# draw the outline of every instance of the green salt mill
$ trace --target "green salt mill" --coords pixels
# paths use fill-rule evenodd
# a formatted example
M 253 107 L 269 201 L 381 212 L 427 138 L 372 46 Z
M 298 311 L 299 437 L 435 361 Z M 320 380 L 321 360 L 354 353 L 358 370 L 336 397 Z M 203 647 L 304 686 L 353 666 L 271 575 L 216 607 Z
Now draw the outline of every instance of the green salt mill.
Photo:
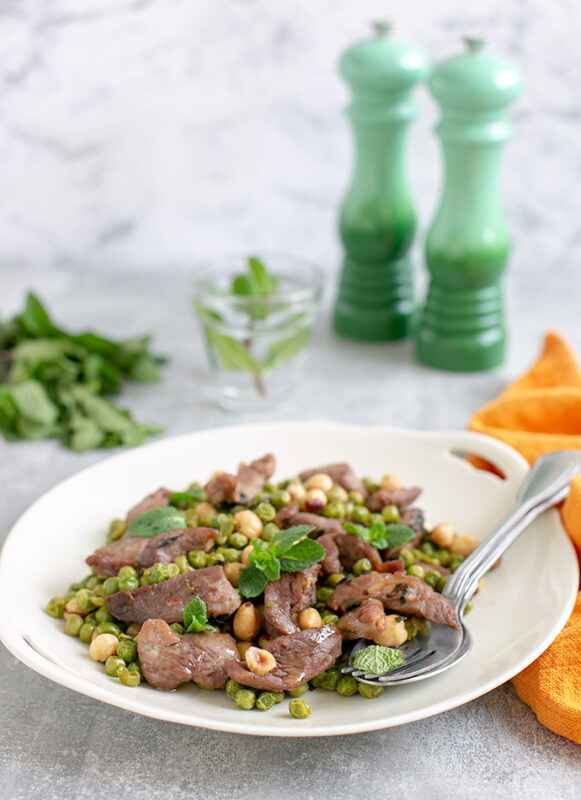
M 340 212 L 340 233 L 345 253 L 338 295 L 334 311 L 334 328 L 339 334 L 356 339 L 375 341 L 397 339 L 407 335 L 413 308 L 413 276 L 409 253 L 416 229 L 416 216 L 404 173 L 404 147 L 407 128 L 417 113 L 411 97 L 414 86 L 428 75 L 428 62 L 422 51 L 414 45 L 392 37 L 387 23 L 375 23 L 375 37 L 351 46 L 340 59 L 340 73 L 352 89 L 352 101 L 347 111 L 354 130 L 356 149 L 354 175 Z
M 482 39 L 466 39 L 467 52 L 443 61 L 435 67 L 428 82 L 429 88 L 441 108 L 442 116 L 436 130 L 442 142 L 444 161 L 444 186 L 439 206 L 427 237 L 426 258 L 431 280 L 425 306 L 419 316 L 416 338 L 418 359 L 431 366 L 452 371 L 477 371 L 496 367 L 504 361 L 506 337 L 500 281 L 509 254 L 510 239 L 499 201 L 498 183 L 501 149 L 511 132 L 507 117 L 507 109 L 520 93 L 521 81 L 519 71 L 511 62 L 487 52 Z

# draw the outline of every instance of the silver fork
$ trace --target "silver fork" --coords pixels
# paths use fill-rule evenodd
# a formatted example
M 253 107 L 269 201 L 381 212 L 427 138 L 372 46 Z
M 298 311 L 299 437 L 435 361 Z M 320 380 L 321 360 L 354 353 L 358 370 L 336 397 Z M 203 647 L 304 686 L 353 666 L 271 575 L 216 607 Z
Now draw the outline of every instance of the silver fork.
M 457 614 L 460 624 L 458 630 L 432 623 L 428 635 L 420 634 L 399 648 L 404 660 L 402 666 L 381 674 L 370 673 L 352 668 L 355 654 L 372 643 L 362 639 L 357 641 L 351 651 L 348 664 L 341 672 L 351 675 L 360 682 L 383 686 L 400 685 L 437 675 L 457 664 L 468 654 L 472 646 L 472 636 L 461 620 L 467 603 L 476 590 L 478 582 L 505 551 L 536 518 L 547 509 L 564 499 L 568 493 L 570 479 L 581 472 L 581 449 L 554 452 L 541 457 L 535 463 L 525 479 L 518 493 L 516 503 L 498 526 L 461 565 L 450 577 L 442 594 L 447 597 Z

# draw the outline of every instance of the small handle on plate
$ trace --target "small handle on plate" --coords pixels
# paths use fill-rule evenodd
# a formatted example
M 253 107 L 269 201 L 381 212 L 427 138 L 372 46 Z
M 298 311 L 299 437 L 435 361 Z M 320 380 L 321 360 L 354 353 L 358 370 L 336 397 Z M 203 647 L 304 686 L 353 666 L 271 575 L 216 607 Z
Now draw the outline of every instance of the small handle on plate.
M 516 481 L 519 485 L 524 478 L 529 466 L 524 458 L 515 450 L 500 440 L 482 434 L 469 431 L 434 432 L 431 437 L 435 444 L 440 445 L 447 452 L 457 451 L 478 456 L 493 464 L 511 481 Z

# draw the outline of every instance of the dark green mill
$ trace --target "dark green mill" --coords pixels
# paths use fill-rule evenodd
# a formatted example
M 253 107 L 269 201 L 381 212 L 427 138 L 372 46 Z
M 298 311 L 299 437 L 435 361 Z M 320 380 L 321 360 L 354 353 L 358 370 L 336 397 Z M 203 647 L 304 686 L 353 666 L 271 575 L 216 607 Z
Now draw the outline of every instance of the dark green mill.
M 353 99 L 348 111 L 355 135 L 355 162 L 353 178 L 340 213 L 340 233 L 345 253 L 334 317 L 334 327 L 339 334 L 356 339 L 372 341 L 398 339 L 407 335 L 413 308 L 413 278 L 409 252 L 416 231 L 416 214 L 405 178 L 404 165 L 404 150 L 407 127 L 417 114 L 410 97 L 414 86 L 426 77 L 428 70 L 426 57 L 414 45 L 392 38 L 387 25 L 376 24 L 376 37 L 356 44 L 345 52 L 340 63 L 341 75 L 351 87 Z

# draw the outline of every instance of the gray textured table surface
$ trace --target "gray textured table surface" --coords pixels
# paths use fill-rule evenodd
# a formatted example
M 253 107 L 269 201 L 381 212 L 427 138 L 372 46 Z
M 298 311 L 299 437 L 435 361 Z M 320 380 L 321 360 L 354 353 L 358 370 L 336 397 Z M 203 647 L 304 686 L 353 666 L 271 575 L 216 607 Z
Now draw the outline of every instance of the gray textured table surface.
M 27 669 L 0 647 L 0 796 L 7 799 L 80 800 L 87 798 L 253 798 L 382 797 L 393 791 L 409 799 L 431 797 L 508 798 L 525 796 L 578 798 L 581 769 L 578 746 L 545 730 L 508 684 L 469 704 L 436 717 L 390 730 L 332 739 L 284 740 L 242 737 L 164 723 L 112 708 L 53 684 Z M 421 428 L 463 427 L 471 411 L 492 397 L 536 356 L 545 329 L 556 325 L 581 349 L 574 267 L 564 267 L 550 284 L 532 283 L 526 270 L 515 271 L 509 282 L 512 341 L 506 367 L 487 375 L 448 375 L 414 365 L 409 344 L 366 346 L 334 339 L 324 318 L 310 356 L 308 381 L 291 406 L 261 415 L 261 419 L 303 418 L 390 424 Z M 255 420 L 257 416 L 234 416 L 214 408 L 203 387 L 207 378 L 199 338 L 185 301 L 186 278 L 53 271 L 37 272 L 4 271 L 2 311 L 6 313 L 19 306 L 25 286 L 36 286 L 61 320 L 79 328 L 90 324 L 123 334 L 157 330 L 156 346 L 173 357 L 160 386 L 132 387 L 124 398 L 140 417 L 165 423 L 168 435 L 205 427 Z M 100 454 L 75 455 L 51 443 L 8 445 L 0 441 L 0 537 L 4 537 L 18 516 L 48 488 L 85 466 L 107 456 Z

